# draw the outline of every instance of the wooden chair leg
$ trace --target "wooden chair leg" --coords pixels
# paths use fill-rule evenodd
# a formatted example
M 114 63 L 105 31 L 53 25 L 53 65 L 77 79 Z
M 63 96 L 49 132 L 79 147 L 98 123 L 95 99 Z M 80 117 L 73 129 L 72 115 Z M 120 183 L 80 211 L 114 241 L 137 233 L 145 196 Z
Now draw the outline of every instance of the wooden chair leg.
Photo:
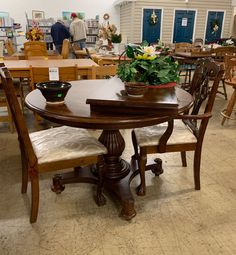
M 14 131 L 14 127 L 13 120 L 9 105 L 7 104 L 8 119 L 10 131 L 12 134 Z
M 137 195 L 142 196 L 144 196 L 146 193 L 146 187 L 145 178 L 145 174 L 147 159 L 147 154 L 146 149 L 141 147 L 140 150 L 140 154 L 138 162 L 139 169 L 141 182 L 139 186 L 137 188 Z
M 186 153 L 185 151 L 181 151 L 181 157 L 182 165 L 183 167 L 187 167 Z
M 132 160 L 138 160 L 139 157 L 138 148 L 137 142 L 134 130 L 133 129 L 131 134 L 132 138 L 132 142 L 134 150 L 134 155 L 132 156 Z
M 23 86 L 20 82 L 19 94 L 20 93 L 21 106 L 23 114 L 24 114 L 24 95 Z
M 222 125 L 224 125 L 225 120 L 231 116 L 234 106 L 236 102 L 236 89 L 234 89 L 234 91 L 230 99 L 225 112 L 223 114 L 222 112 L 223 118 L 221 124 Z
M 201 146 L 200 148 L 196 148 L 194 155 L 194 178 L 195 190 L 200 190 L 200 172 L 201 156 Z
M 227 100 L 227 95 L 225 83 L 223 79 L 220 81 L 222 81 L 222 85 L 224 93 L 223 91 L 223 93 L 225 97 L 225 100 Z
M 30 223 L 33 223 L 37 221 L 38 212 L 39 204 L 39 179 L 38 175 L 34 169 L 32 174 L 32 171 L 30 175 L 31 183 L 31 208 Z
M 27 192 L 28 180 L 28 169 L 26 157 L 23 149 L 23 146 L 20 145 L 21 149 L 21 156 L 22 172 L 22 180 L 21 193 L 23 194 Z

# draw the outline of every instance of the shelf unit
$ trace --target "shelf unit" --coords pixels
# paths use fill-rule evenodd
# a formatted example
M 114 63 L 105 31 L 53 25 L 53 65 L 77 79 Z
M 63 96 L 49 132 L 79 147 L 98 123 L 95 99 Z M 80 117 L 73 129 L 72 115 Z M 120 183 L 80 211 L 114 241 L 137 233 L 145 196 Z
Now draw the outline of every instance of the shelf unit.
M 99 20 L 97 19 L 88 19 L 86 20 L 85 21 L 87 25 L 88 29 L 88 31 L 86 40 L 86 44 L 89 44 L 91 47 L 91 45 L 95 45 L 98 37 L 99 27 Z
M 53 49 L 53 40 L 51 36 L 51 27 L 55 22 L 53 18 L 47 18 L 49 19 L 44 19 L 36 20 L 28 19 L 27 22 L 27 31 L 31 29 L 34 26 L 38 26 L 42 31 L 44 35 L 44 40 L 47 44 L 47 48 L 49 49 Z
M 7 39 L 10 39 L 15 47 L 16 47 L 16 34 L 14 24 L 14 20 L 8 16 L 4 17 L 0 17 L 0 41 L 4 41 L 3 42 Z M 4 53 L 7 53 L 5 49 L 4 48 Z

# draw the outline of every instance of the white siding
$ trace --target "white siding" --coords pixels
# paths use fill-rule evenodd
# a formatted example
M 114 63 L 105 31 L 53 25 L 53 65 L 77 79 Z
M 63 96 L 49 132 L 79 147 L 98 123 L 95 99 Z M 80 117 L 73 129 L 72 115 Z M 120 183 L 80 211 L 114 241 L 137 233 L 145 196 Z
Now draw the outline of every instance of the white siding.
M 189 0 L 189 3 L 186 4 L 184 0 L 177 0 L 171 1 L 161 0 L 157 1 L 153 0 L 136 0 L 138 1 L 123 4 L 120 8 L 120 23 L 121 33 L 127 35 L 128 41 L 131 42 L 141 42 L 142 33 L 142 12 L 143 8 L 161 8 L 163 9 L 162 36 L 161 34 L 162 41 L 167 43 L 171 42 L 173 33 L 173 28 L 174 10 L 177 9 L 189 10 L 187 9 L 196 10 L 195 29 L 195 38 L 204 38 L 205 32 L 207 11 L 213 10 L 214 11 L 224 11 L 225 13 L 223 26 L 222 31 L 222 37 L 227 37 L 231 36 L 232 25 L 233 19 L 233 8 L 231 4 L 231 0 Z

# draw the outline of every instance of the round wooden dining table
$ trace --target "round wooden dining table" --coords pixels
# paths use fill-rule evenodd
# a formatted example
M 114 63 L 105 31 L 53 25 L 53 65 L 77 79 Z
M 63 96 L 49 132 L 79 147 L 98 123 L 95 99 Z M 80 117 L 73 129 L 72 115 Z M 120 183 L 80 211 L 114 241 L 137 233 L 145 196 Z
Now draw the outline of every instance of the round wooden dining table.
M 92 108 L 90 104 L 86 103 L 88 99 L 104 96 L 111 99 L 113 97 L 117 99 L 122 98 L 120 104 L 128 102 L 135 99 L 131 99 L 127 96 L 122 95 L 123 85 L 119 79 L 115 78 L 108 80 L 83 80 L 71 82 L 72 86 L 67 95 L 64 104 L 48 104 L 39 90 L 33 90 L 26 96 L 25 101 L 27 107 L 44 118 L 53 122 L 65 125 L 82 128 L 93 129 L 98 129 L 103 130 L 98 140 L 107 147 L 108 152 L 104 157 L 106 165 L 106 171 L 104 185 L 105 189 L 116 195 L 120 202 L 122 207 L 120 215 L 128 220 L 134 217 L 136 213 L 134 206 L 134 199 L 130 189 L 130 183 L 136 173 L 131 169 L 130 164 L 121 158 L 122 153 L 125 148 L 125 141 L 119 130 L 122 129 L 127 129 L 154 125 L 167 120 L 179 113 L 183 112 L 191 107 L 193 99 L 191 95 L 182 89 L 175 88 L 175 92 L 178 104 L 177 111 L 168 111 L 168 113 L 162 109 L 153 111 L 141 111 L 134 112 L 126 110 L 119 111 L 119 105 L 116 111 L 113 112 L 111 107 L 102 108 L 97 111 Z M 78 183 L 81 179 L 77 175 L 73 177 L 78 179 Z M 67 182 L 77 182 L 71 179 Z M 62 183 L 67 183 L 65 179 Z M 148 97 L 144 101 L 148 101 Z M 66 179 L 66 175 L 62 178 Z

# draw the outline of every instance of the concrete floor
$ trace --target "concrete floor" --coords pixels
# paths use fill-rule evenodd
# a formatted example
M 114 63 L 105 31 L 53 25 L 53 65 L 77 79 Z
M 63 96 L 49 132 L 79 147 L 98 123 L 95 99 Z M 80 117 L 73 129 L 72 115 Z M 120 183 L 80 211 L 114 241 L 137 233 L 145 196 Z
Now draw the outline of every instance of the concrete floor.
M 147 172 L 147 195 L 139 198 L 135 193 L 135 188 L 139 182 L 138 175 L 132 182 L 132 189 L 134 196 L 137 215 L 134 219 L 128 222 L 118 218 L 120 208 L 119 204 L 106 194 L 107 204 L 102 207 L 97 207 L 93 200 L 93 185 L 87 184 L 77 184 L 67 185 L 65 191 L 58 196 L 50 190 L 51 180 L 53 173 L 41 175 L 40 186 L 40 201 L 38 222 L 34 224 L 29 224 L 30 188 L 26 196 L 20 193 L 21 180 L 20 157 L 16 133 L 10 134 L 6 125 L 0 124 L 0 251 L 0 255 L 17 254 L 23 254 L 52 255 L 56 254 L 69 255 L 73 254 L 110 255 L 120 254 L 125 255 L 137 254 L 174 255 L 219 255 L 236 255 L 236 120 L 227 121 L 222 128 L 220 112 L 227 102 L 218 94 L 214 108 L 214 117 L 210 120 L 203 147 L 201 171 L 201 191 L 195 191 L 193 187 L 192 166 L 192 153 L 188 153 L 188 168 L 181 167 L 181 162 L 179 153 L 161 155 L 165 172 L 160 177 L 156 177 L 151 173 Z M 132 149 L 130 137 L 130 129 L 123 132 L 126 140 L 126 148 L 123 156 L 128 160 L 132 154 Z

